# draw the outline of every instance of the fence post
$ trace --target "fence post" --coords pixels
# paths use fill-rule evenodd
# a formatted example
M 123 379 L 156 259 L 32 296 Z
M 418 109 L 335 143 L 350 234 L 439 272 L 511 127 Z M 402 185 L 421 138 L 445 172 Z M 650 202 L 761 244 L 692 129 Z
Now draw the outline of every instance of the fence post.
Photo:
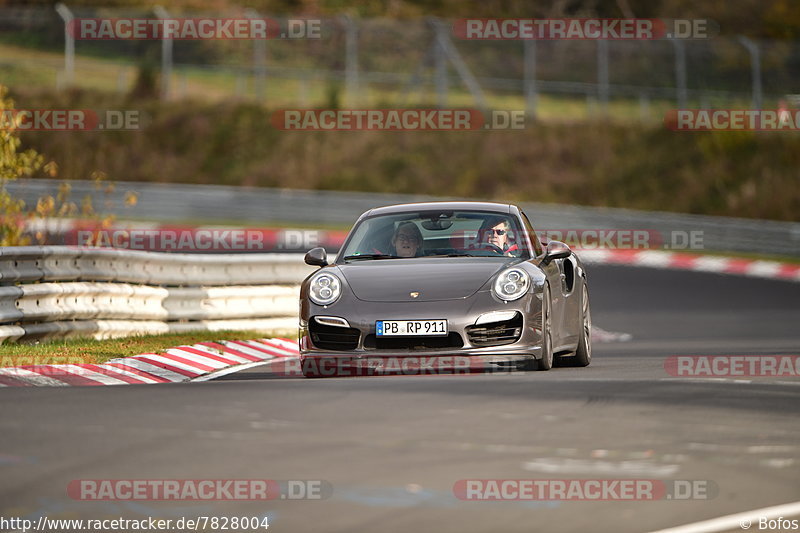
M 55 9 L 64 21 L 65 27 L 65 57 L 64 64 L 65 80 L 67 85 L 71 85 L 74 81 L 75 42 L 73 31 L 70 31 L 70 26 L 74 19 L 74 17 L 70 9 L 64 3 L 57 3 Z
M 604 39 L 597 40 L 597 64 L 598 86 L 598 97 L 603 113 L 608 112 L 609 96 L 609 58 L 608 41 Z
M 173 41 L 171 37 L 167 37 L 162 24 L 162 61 L 161 84 L 161 97 L 166 100 L 169 96 L 172 71 L 173 55 Z M 158 5 L 154 7 L 154 12 L 159 19 L 164 20 L 169 18 L 169 14 L 162 6 Z
M 447 98 L 449 89 L 448 84 L 448 80 L 446 51 L 440 37 L 441 28 L 438 24 L 434 24 L 433 27 L 435 33 L 434 48 L 434 56 L 435 82 L 437 98 L 437 105 L 441 110 L 447 107 Z
M 762 87 L 760 61 L 760 51 L 757 43 L 747 37 L 739 35 L 737 38 L 742 45 L 748 50 L 750 56 L 751 64 L 752 92 L 752 101 L 751 105 L 753 109 L 761 109 L 763 97 L 762 96 Z
M 471 72 L 466 64 L 451 41 L 444 25 L 437 19 L 432 18 L 428 20 L 434 29 L 436 44 L 440 47 L 455 69 L 461 79 L 475 99 L 479 108 L 484 111 L 488 110 L 488 106 L 485 97 L 476 77 Z
M 532 39 L 523 40 L 524 50 L 524 87 L 526 102 L 526 107 L 527 115 L 531 118 L 535 120 L 538 101 L 538 91 L 536 73 L 536 41 Z
M 263 101 L 265 95 L 266 83 L 266 39 L 254 39 L 253 46 L 253 65 L 254 87 L 254 95 L 257 101 Z M 258 12 L 251 8 L 249 8 L 244 11 L 247 18 L 254 19 L 259 19 L 261 18 Z
M 686 109 L 687 105 L 687 78 L 685 45 L 680 39 L 672 38 L 671 41 L 675 51 L 675 66 L 676 88 L 677 107 L 680 109 Z
M 359 105 L 359 93 L 360 89 L 359 84 L 358 47 L 358 28 L 355 21 L 349 15 L 343 15 L 342 18 L 345 28 L 345 51 L 346 55 L 345 60 L 345 66 L 346 88 L 348 105 L 353 106 Z

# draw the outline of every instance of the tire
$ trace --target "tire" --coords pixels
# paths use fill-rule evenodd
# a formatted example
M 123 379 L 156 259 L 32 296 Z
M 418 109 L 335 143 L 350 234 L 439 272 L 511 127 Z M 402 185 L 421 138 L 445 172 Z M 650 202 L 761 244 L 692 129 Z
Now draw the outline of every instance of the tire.
M 575 355 L 563 358 L 559 363 L 563 366 L 576 367 L 583 367 L 588 366 L 591 362 L 592 355 L 591 334 L 591 326 L 592 326 L 588 292 L 588 286 L 584 281 L 583 285 L 582 298 L 581 334 Z
M 517 363 L 517 369 L 521 371 L 548 370 L 553 367 L 552 348 L 552 337 L 548 334 L 549 344 L 549 351 L 551 355 L 549 359 L 549 365 L 545 362 L 546 369 L 542 364 L 542 360 L 531 357 L 530 359 Z M 544 293 L 542 298 L 543 304 L 543 311 L 545 311 L 544 306 L 547 306 L 547 311 L 549 316 L 550 302 L 550 297 L 549 286 L 545 285 Z M 544 319 L 541 323 L 544 324 Z
M 554 359 L 552 337 L 552 318 L 551 313 L 552 307 L 550 297 L 550 292 L 549 285 L 545 284 L 542 302 L 542 354 L 541 359 L 537 360 L 536 369 L 540 371 L 546 371 L 551 369 L 554 363 Z

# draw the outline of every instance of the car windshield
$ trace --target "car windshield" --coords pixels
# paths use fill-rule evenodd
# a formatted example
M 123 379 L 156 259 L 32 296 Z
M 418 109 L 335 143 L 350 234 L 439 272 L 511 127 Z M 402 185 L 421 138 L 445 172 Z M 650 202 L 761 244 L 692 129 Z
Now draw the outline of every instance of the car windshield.
M 430 211 L 399 213 L 372 217 L 362 220 L 352 231 L 338 257 L 346 262 L 423 257 L 456 257 L 463 256 L 486 257 L 511 257 L 530 258 L 529 251 L 517 218 L 507 214 L 483 211 L 434 210 Z

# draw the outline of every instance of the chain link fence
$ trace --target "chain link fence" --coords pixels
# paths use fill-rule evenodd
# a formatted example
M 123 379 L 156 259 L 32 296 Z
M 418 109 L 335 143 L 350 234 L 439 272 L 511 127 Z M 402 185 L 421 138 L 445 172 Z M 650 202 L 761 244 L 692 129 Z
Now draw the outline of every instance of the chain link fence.
M 564 114 L 577 103 L 585 113 L 615 111 L 614 105 L 624 103 L 644 116 L 661 117 L 652 110 L 661 107 L 775 107 L 800 104 L 800 42 L 790 41 L 752 41 L 743 37 L 716 37 L 703 40 L 658 40 L 618 41 L 594 40 L 472 41 L 454 37 L 450 21 L 432 18 L 411 20 L 331 18 L 314 20 L 309 28 L 319 28 L 319 38 L 180 40 L 71 40 L 65 24 L 71 18 L 271 18 L 284 29 L 291 26 L 290 20 L 248 10 L 223 13 L 175 12 L 160 8 L 148 11 L 111 8 L 74 8 L 61 4 L 55 9 L 44 6 L 4 8 L 0 11 L 0 43 L 8 52 L 0 62 L 0 75 L 20 83 L 30 80 L 64 89 L 74 86 L 97 88 L 128 93 L 149 79 L 161 80 L 156 93 L 170 101 L 188 98 L 248 99 L 270 107 L 350 106 L 465 106 L 524 109 L 532 114 L 553 112 Z

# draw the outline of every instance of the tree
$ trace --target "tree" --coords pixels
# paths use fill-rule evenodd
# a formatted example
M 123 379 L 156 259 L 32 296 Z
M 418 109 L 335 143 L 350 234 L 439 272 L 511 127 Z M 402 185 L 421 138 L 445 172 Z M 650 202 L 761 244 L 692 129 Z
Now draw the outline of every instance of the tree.
M 58 165 L 53 161 L 45 163 L 45 157 L 32 149 L 21 150 L 22 142 L 18 133 L 21 117 L 17 112 L 5 86 L 0 85 L 0 246 L 19 246 L 32 244 L 35 240 L 36 244 L 48 244 L 49 232 L 47 222 L 80 215 L 82 219 L 92 221 L 95 229 L 107 229 L 116 218 L 112 215 L 105 215 L 95 212 L 91 195 L 85 196 L 81 201 L 80 207 L 70 199 L 71 187 L 68 182 L 62 183 L 55 197 L 46 195 L 38 199 L 35 207 L 29 208 L 23 200 L 14 197 L 7 189 L 8 183 L 23 177 L 31 177 L 41 171 L 53 179 L 58 173 Z M 96 189 L 108 194 L 114 191 L 114 183 L 108 181 L 105 173 L 97 171 L 91 174 Z M 27 222 L 37 218 L 42 222 L 32 236 L 26 231 Z M 136 205 L 136 193 L 128 192 L 125 198 L 126 205 Z

